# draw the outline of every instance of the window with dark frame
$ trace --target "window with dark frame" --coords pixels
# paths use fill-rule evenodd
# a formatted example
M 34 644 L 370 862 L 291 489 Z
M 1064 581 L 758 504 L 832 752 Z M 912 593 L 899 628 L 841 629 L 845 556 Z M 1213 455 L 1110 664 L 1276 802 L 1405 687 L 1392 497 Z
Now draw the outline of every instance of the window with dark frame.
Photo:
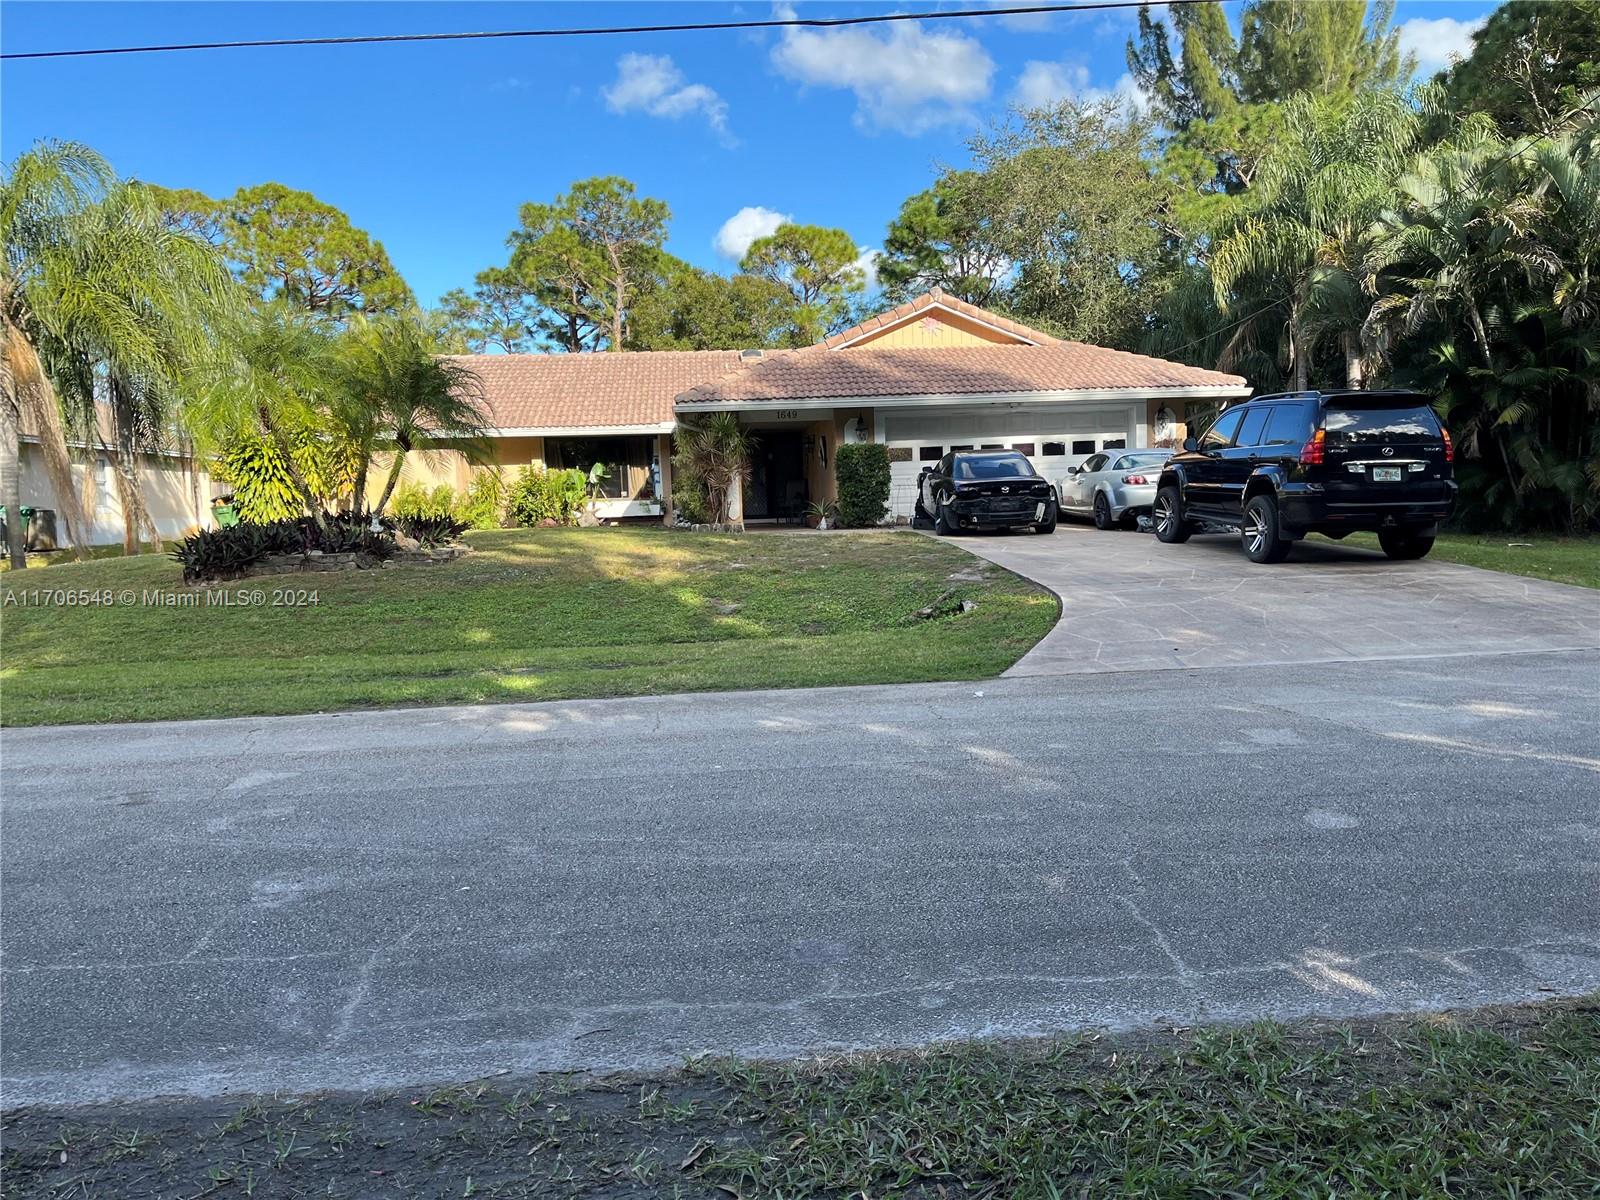
M 1126 449 L 1126 438 L 1118 437 L 1120 438 L 1105 439 L 1102 444 L 1102 449 L 1108 450 L 1121 449 Z
M 924 446 L 919 448 L 918 453 L 918 457 L 920 461 L 937 461 L 943 456 L 943 448 L 940 446 Z
M 951 447 L 951 453 L 965 452 L 970 451 L 974 448 L 970 445 L 955 445 Z
M 1053 442 L 1047 441 L 1043 443 L 1043 454 L 1046 456 L 1058 456 L 1065 455 L 1066 451 L 1066 444 L 1063 442 Z
M 1013 444 L 1011 448 L 1019 453 L 1030 457 L 1035 454 L 1035 443 L 1031 442 L 1019 442 Z
M 1076 455 L 1078 454 L 1085 455 L 1094 454 L 1096 447 L 1093 439 L 1077 439 L 1072 442 L 1072 448 L 1071 452 Z
M 607 499 L 634 499 L 635 475 L 643 488 L 649 488 L 651 453 L 648 439 L 636 437 L 572 438 L 548 438 L 545 444 L 545 460 L 550 469 L 576 469 L 588 474 L 597 462 L 605 466 L 605 475 L 595 483 L 596 494 Z

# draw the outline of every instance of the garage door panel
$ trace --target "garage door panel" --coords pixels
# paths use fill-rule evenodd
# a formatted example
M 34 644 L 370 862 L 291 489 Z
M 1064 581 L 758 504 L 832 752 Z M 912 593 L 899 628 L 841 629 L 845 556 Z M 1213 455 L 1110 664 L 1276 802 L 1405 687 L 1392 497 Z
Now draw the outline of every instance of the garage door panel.
M 1034 451 L 1029 457 L 1037 472 L 1054 483 L 1110 440 L 1122 439 L 1127 446 L 1134 446 L 1141 405 L 1091 409 L 1074 406 L 1042 406 L 1013 411 L 973 413 L 947 410 L 916 412 L 880 411 L 879 418 L 888 446 L 911 449 L 911 460 L 891 464 L 891 516 L 910 519 L 916 500 L 918 476 L 930 462 L 920 458 L 919 450 L 932 445 L 942 453 L 956 446 L 998 445 L 1009 448 L 1017 443 L 1032 443 Z M 1046 454 L 1047 445 L 1060 445 L 1062 453 Z

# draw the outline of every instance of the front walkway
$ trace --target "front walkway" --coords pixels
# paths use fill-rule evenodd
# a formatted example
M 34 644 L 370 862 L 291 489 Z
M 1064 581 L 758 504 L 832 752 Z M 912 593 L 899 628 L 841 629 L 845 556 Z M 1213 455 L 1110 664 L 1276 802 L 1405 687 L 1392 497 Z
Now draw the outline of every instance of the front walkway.
M 1162 545 L 1153 536 L 1063 523 L 1054 535 L 965 535 L 950 541 L 1051 590 L 1062 600 L 1062 619 L 1007 675 L 1018 676 L 1197 667 L 1438 657 L 1444 655 L 1600 648 L 1600 595 L 1592 590 L 1436 561 L 1392 562 L 1377 552 L 1316 542 L 1298 544 L 1288 562 L 1274 566 L 1253 565 L 1244 556 L 1234 535 L 1197 536 L 1185 545 Z

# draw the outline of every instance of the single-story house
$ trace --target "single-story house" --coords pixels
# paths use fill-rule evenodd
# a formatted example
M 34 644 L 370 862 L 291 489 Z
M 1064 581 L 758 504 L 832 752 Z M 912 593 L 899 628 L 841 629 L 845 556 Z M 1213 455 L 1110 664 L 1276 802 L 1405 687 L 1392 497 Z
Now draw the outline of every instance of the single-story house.
M 919 470 L 951 448 L 1019 449 L 1050 479 L 1105 447 L 1177 443 L 1191 421 L 1251 392 L 1244 378 L 1151 357 L 1061 340 L 935 290 L 810 347 L 794 350 L 705 351 L 461 356 L 483 381 L 497 466 L 583 467 L 598 461 L 610 466 L 600 517 L 671 519 L 671 434 L 679 421 L 731 411 L 756 434 L 757 446 L 743 503 L 746 521 L 797 520 L 809 502 L 835 499 L 832 455 L 843 441 L 884 442 L 892 464 L 891 517 L 910 518 Z M 464 487 L 472 469 L 458 456 L 437 456 L 406 467 L 407 477 Z
M 206 469 L 183 444 L 176 443 L 167 449 L 137 455 L 144 499 L 155 526 L 164 539 L 180 538 L 197 528 L 214 525 L 210 503 L 216 488 Z M 113 460 L 114 451 L 73 439 L 68 444 L 74 488 L 89 526 L 77 538 L 85 545 L 121 544 L 126 523 Z M 19 443 L 19 478 L 22 506 L 60 512 L 38 435 L 25 429 Z M 55 538 L 66 546 L 66 530 L 58 515 Z M 108 418 L 102 441 L 111 442 Z
M 743 503 L 746 522 L 798 520 L 809 503 L 836 499 L 832 457 L 844 441 L 884 442 L 891 458 L 891 517 L 910 518 L 920 468 L 953 448 L 1015 448 L 1052 481 L 1097 450 L 1123 445 L 1176 444 L 1192 421 L 1251 391 L 1242 377 L 1059 339 L 935 290 L 810 347 L 797 349 L 459 356 L 483 381 L 493 464 L 510 473 L 523 466 L 589 468 L 597 461 L 608 465 L 597 514 L 605 519 L 671 519 L 671 437 L 679 421 L 730 411 L 754 432 L 757 444 Z M 142 457 L 140 467 L 154 520 L 167 538 L 210 523 L 214 485 L 202 466 L 179 449 Z M 124 522 L 108 455 L 92 446 L 75 446 L 73 476 L 91 518 L 90 543 L 122 541 Z M 408 455 L 402 480 L 465 489 L 475 468 L 456 450 Z M 25 437 L 22 452 L 23 503 L 54 507 L 36 439 Z M 383 485 L 381 468 L 368 481 L 374 497 Z

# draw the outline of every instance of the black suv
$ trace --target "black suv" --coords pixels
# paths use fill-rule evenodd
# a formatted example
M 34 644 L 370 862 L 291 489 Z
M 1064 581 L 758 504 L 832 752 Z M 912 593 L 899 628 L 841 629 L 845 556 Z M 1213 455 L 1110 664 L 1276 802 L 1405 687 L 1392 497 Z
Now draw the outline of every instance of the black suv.
M 1058 505 L 1054 488 L 1036 472 L 1028 458 L 1016 451 L 977 452 L 955 451 L 945 454 L 935 465 L 920 471 L 915 514 L 918 521 L 931 521 L 939 535 L 949 535 L 962 530 L 1013 529 L 1030 527 L 1040 533 L 1052 533 L 1057 525 Z
M 1199 439 L 1189 438 L 1162 471 L 1151 516 L 1159 539 L 1170 544 L 1186 541 L 1204 522 L 1238 527 L 1248 558 L 1259 563 L 1281 562 L 1295 540 L 1315 531 L 1338 539 L 1354 531 L 1374 531 L 1389 558 L 1417 559 L 1430 552 L 1440 522 L 1453 512 L 1457 489 L 1452 477 L 1453 448 L 1426 395 L 1404 391 L 1304 392 L 1258 397 L 1224 411 Z

